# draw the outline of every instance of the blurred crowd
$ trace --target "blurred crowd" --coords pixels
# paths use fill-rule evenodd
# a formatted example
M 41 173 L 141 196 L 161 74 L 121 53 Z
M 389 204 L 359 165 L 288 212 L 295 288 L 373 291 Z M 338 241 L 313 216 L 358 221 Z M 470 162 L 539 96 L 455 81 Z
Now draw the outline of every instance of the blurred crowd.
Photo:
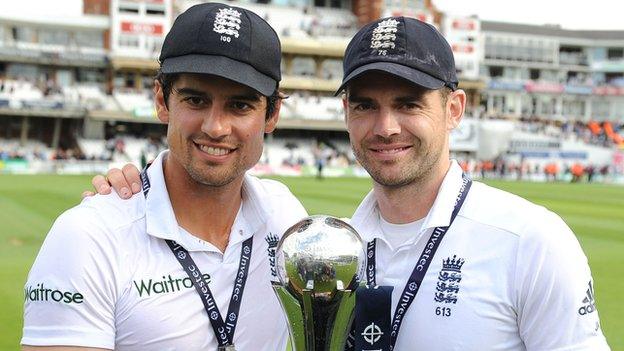
M 600 180 L 605 180 L 615 173 L 615 168 L 611 165 L 595 165 L 591 163 L 584 165 L 579 162 L 551 161 L 541 163 L 535 162 L 531 162 L 523 160 L 519 162 L 498 158 L 494 160 L 484 160 L 464 159 L 460 161 L 460 165 L 465 172 L 474 178 L 487 179 L 517 180 L 520 181 L 524 180 L 533 181 L 537 180 L 544 181 L 569 181 L 574 183 L 581 182 L 594 182 L 599 176 Z
M 571 120 L 561 121 L 545 120 L 534 117 L 521 119 L 521 125 L 523 130 L 529 132 L 542 134 L 563 139 L 574 139 L 582 141 L 585 143 L 599 146 L 608 147 L 614 144 L 619 145 L 624 144 L 624 122 L 620 121 L 604 121 L 600 122 L 596 121 L 585 122 Z

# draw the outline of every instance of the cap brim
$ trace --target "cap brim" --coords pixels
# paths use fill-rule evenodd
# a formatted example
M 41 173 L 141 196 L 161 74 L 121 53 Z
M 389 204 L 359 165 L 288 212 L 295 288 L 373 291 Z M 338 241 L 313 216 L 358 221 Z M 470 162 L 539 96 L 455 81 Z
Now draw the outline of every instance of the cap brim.
M 274 79 L 258 71 L 250 65 L 224 56 L 210 55 L 200 55 L 195 54 L 168 58 L 163 61 L 161 65 L 162 72 L 167 74 L 174 73 L 194 73 L 214 75 L 228 79 L 247 86 L 257 91 L 264 96 L 269 96 L 273 94 L 277 87 L 277 81 Z
M 385 72 L 411 82 L 419 86 L 432 90 L 439 89 L 445 86 L 445 82 L 428 74 L 410 67 L 395 63 L 389 62 L 375 62 L 358 67 L 343 79 L 342 83 L 334 95 L 339 95 L 349 83 L 355 79 L 370 71 L 380 71 Z

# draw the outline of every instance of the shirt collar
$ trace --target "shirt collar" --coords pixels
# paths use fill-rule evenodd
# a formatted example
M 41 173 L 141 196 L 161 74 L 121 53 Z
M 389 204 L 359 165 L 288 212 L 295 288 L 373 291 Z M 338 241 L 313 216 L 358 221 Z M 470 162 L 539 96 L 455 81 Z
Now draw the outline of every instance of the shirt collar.
M 174 240 L 190 251 L 205 251 L 210 248 L 205 242 L 191 235 L 180 230 L 172 206 L 164 178 L 163 163 L 169 150 L 162 151 L 147 170 L 147 174 L 150 182 L 150 189 L 146 197 L 146 230 L 148 235 L 167 240 Z M 262 204 L 262 189 L 258 179 L 246 174 L 243 181 L 242 194 L 242 205 L 236 217 L 231 229 L 229 246 L 242 242 L 259 230 L 269 217 L 268 211 Z
M 462 185 L 462 169 L 455 160 L 452 160 L 449 169 L 446 174 L 433 204 L 427 215 L 421 228 L 421 232 L 428 229 L 443 226 L 448 226 L 454 207 L 456 199 Z M 356 210 L 350 222 L 352 226 L 356 229 L 363 239 L 367 241 L 382 237 L 380 225 L 380 219 L 381 217 L 373 189 L 366 196 Z
M 462 176 L 463 172 L 460 166 L 455 160 L 451 160 L 451 164 L 447 173 L 441 185 L 433 205 L 425 219 L 423 225 L 423 229 L 427 229 L 449 225 L 454 207 L 462 185 Z

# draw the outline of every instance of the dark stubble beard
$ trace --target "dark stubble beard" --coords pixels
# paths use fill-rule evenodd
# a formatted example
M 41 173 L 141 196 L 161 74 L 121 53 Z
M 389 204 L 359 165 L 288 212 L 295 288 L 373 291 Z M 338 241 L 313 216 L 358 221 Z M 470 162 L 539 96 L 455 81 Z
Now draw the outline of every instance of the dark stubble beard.
M 384 163 L 376 163 L 368 160 L 366 153 L 367 148 L 362 142 L 358 148 L 351 142 L 355 157 L 362 166 L 371 176 L 373 180 L 381 186 L 394 189 L 399 188 L 416 183 L 421 183 L 427 180 L 430 176 L 436 164 L 439 160 L 441 155 L 441 151 L 436 154 L 435 152 L 429 152 L 422 155 L 418 154 L 419 165 L 413 164 L 403 168 L 404 172 L 393 178 L 388 177 L 383 174 Z M 413 146 L 413 150 L 419 150 L 421 146 L 420 140 L 416 139 Z
M 245 173 L 247 169 L 244 168 L 245 158 L 235 160 L 235 162 L 232 166 L 220 171 L 210 170 L 210 165 L 204 165 L 208 168 L 207 172 L 203 172 L 202 168 L 193 166 L 200 163 L 195 160 L 191 154 L 192 151 L 189 148 L 189 153 L 184 157 L 186 158 L 183 163 L 183 166 L 189 175 L 195 182 L 208 187 L 221 187 L 227 185 Z M 192 143 L 188 147 L 195 147 Z

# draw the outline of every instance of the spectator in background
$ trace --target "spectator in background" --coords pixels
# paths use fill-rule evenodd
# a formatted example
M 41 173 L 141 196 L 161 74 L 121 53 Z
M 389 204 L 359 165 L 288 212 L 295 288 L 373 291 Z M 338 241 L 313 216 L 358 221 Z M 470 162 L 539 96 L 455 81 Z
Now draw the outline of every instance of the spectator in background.
M 590 183 L 594 180 L 593 179 L 595 172 L 595 168 L 593 164 L 590 164 L 586 166 L 585 171 L 587 175 L 587 179 L 588 183 Z
M 571 182 L 574 183 L 580 182 L 584 174 L 584 167 L 580 163 L 576 162 L 570 167 L 570 173 L 572 174 L 572 178 Z

